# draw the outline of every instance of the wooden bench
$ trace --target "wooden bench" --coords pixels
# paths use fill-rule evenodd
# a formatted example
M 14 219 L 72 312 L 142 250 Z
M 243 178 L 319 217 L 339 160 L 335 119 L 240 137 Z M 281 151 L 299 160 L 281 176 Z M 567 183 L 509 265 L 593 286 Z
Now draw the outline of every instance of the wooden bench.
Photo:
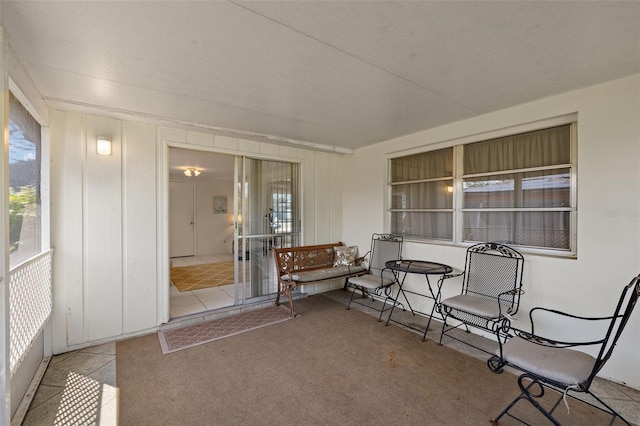
M 276 270 L 278 282 L 278 289 L 276 301 L 276 305 L 280 305 L 280 296 L 283 292 L 289 300 L 292 318 L 295 314 L 291 291 L 299 285 L 304 285 L 343 278 L 348 279 L 349 277 L 362 275 L 366 273 L 366 267 L 357 263 L 333 266 L 336 260 L 334 247 L 344 247 L 344 243 L 340 243 L 280 248 L 273 249 L 276 266 Z

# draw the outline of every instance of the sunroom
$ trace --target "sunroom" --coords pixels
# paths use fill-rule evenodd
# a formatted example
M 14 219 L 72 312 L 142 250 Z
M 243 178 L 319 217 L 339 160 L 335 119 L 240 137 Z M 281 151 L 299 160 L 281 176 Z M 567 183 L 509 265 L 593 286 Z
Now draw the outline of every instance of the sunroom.
M 10 424 L 33 380 L 51 356 L 153 333 L 183 317 L 273 302 L 275 289 L 269 255 L 272 246 L 342 242 L 366 252 L 373 233 L 388 232 L 404 235 L 403 256 L 463 267 L 466 248 L 479 241 L 506 241 L 524 254 L 524 292 L 517 320 L 526 324 L 528 311 L 537 305 L 593 315 L 610 314 L 624 285 L 640 271 L 640 3 L 634 2 L 463 2 L 98 2 L 0 2 L 3 139 L 2 176 L 3 246 L 0 394 L 6 402 L 0 410 L 0 423 Z M 197 309 L 171 287 L 171 269 L 185 259 L 216 256 L 234 264 L 235 281 L 222 299 L 197 298 Z M 640 315 L 635 313 L 600 377 L 640 390 Z M 302 288 L 304 294 L 321 293 L 342 288 L 339 281 Z M 520 163 L 500 159 L 509 150 L 519 151 Z M 454 295 L 459 286 L 446 284 L 442 297 Z M 407 286 L 421 286 L 418 277 L 408 277 Z M 179 229 L 172 220 L 180 215 L 186 220 Z M 9 286 L 20 281 L 21 294 Z M 543 133 L 545 142 L 531 142 Z

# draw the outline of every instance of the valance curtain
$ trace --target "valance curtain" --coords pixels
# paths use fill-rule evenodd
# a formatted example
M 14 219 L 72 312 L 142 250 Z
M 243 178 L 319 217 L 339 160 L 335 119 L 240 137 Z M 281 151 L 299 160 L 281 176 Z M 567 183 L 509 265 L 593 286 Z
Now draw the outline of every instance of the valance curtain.
M 570 163 L 570 125 L 557 127 L 490 140 L 464 145 L 464 174 L 467 175 L 490 172 L 515 170 L 539 167 L 543 167 Z

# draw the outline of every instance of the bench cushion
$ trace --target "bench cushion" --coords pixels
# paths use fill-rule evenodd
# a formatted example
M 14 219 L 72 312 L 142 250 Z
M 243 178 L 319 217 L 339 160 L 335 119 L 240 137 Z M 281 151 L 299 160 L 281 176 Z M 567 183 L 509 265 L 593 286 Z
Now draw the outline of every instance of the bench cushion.
M 364 266 L 360 265 L 359 266 L 353 265 L 351 266 L 345 265 L 308 271 L 297 272 L 291 273 L 291 280 L 292 280 L 298 283 L 311 283 L 309 282 L 319 281 L 342 277 L 363 272 L 366 270 Z M 289 279 L 289 273 L 281 276 L 281 280 L 288 281 Z

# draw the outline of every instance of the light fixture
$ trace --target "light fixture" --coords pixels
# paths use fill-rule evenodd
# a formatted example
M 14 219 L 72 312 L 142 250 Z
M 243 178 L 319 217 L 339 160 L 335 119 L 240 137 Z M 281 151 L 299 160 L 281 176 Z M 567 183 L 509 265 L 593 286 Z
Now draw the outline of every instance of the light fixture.
M 201 173 L 201 171 L 197 169 L 193 168 L 187 168 L 184 170 L 184 174 L 189 177 L 196 177 L 200 175 Z
M 107 137 L 102 136 L 98 136 L 97 139 L 96 150 L 97 148 L 97 154 L 107 156 L 112 154 L 112 145 L 111 140 Z

